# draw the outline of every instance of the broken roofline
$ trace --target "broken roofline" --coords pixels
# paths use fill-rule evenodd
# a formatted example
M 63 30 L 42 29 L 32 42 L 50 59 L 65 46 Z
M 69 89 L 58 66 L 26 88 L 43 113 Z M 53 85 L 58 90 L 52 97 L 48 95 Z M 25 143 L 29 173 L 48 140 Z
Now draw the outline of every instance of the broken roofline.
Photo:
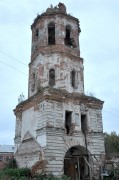
M 40 16 L 39 13 L 36 18 L 34 20 L 33 24 L 31 25 L 31 29 L 33 29 L 33 27 L 37 24 L 38 20 L 42 18 L 43 17 L 49 17 L 47 16 L 51 17 L 50 16 L 58 15 L 62 15 L 69 18 L 69 19 L 73 19 L 74 20 L 78 22 L 76 23 L 79 23 L 79 19 L 74 17 L 69 14 L 68 14 L 61 12 L 49 12 L 51 13 L 46 12 L 44 14 L 43 12 Z

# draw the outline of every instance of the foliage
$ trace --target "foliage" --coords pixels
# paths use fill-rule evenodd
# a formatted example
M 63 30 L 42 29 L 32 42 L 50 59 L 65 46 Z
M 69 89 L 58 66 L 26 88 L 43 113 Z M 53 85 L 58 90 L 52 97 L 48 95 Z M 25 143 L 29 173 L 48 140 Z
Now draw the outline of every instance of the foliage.
M 17 163 L 15 159 L 13 158 L 12 160 L 11 158 L 6 166 L 6 168 L 14 168 L 12 169 L 17 168 Z
M 52 175 L 45 176 L 47 175 L 37 175 L 34 180 L 70 180 L 70 178 L 64 175 L 60 178 L 55 176 L 51 174 Z
M 114 170 L 114 174 L 117 175 L 119 175 L 119 168 L 115 168 Z
M 70 180 L 70 178 L 63 175 L 61 178 L 59 178 L 51 174 L 52 175 L 44 175 L 40 174 L 35 176 L 36 177 L 31 177 L 31 170 L 28 168 L 17 168 L 17 164 L 15 159 L 11 159 L 7 165 L 4 169 L 0 170 L 0 180 Z
M 119 154 L 119 134 L 118 136 L 114 130 L 113 132 L 109 133 L 111 134 L 105 133 L 105 150 L 108 157 L 111 153 L 111 155 Z
M 33 178 L 34 177 L 29 176 L 30 174 L 30 169 L 26 168 L 18 169 L 19 168 L 11 169 L 12 168 L 8 169 L 0 170 L 0 180 L 29 180 L 27 179 L 32 180 L 70 180 L 70 178 L 65 176 L 63 176 L 60 178 L 53 175 L 47 175 L 49 176 L 43 175 L 38 175 Z
M 0 179 L 2 180 L 3 177 L 7 177 L 12 178 L 10 180 L 14 177 L 18 179 L 17 180 L 20 178 L 21 179 L 22 178 L 23 180 L 23 177 L 30 177 L 30 169 L 26 168 L 18 168 L 20 169 L 16 168 L 12 169 L 14 168 L 7 168 L 0 171 Z

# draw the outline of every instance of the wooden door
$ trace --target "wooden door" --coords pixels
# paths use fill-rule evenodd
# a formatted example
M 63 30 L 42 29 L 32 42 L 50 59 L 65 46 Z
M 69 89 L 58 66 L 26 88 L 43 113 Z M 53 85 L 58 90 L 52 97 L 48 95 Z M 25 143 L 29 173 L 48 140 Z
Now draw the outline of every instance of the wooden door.
M 64 174 L 67 176 L 71 178 L 71 180 L 79 180 L 78 175 L 78 168 L 77 159 L 75 158 L 66 158 L 68 159 L 64 159 Z

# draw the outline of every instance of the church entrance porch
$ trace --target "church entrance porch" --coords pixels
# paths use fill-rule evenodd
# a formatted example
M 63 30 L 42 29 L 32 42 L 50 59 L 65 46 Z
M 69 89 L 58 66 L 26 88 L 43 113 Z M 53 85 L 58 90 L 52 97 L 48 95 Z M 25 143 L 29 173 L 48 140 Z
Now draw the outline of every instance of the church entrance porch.
M 67 151 L 67 152 L 64 159 L 64 174 L 67 176 L 71 178 L 71 180 L 83 180 L 83 179 L 87 180 L 89 180 L 87 179 L 92 180 L 92 174 L 91 165 L 92 159 L 90 155 L 89 157 L 89 152 L 85 147 L 79 146 L 75 146 L 71 148 Z

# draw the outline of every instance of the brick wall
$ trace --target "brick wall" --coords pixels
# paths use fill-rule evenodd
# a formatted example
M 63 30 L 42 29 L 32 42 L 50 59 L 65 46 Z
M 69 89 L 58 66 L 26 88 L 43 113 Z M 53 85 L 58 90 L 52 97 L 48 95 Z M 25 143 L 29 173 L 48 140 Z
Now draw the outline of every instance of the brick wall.
M 14 153 L 0 153 L 0 169 L 4 168 L 7 163 L 9 162 L 9 160 L 14 158 Z

